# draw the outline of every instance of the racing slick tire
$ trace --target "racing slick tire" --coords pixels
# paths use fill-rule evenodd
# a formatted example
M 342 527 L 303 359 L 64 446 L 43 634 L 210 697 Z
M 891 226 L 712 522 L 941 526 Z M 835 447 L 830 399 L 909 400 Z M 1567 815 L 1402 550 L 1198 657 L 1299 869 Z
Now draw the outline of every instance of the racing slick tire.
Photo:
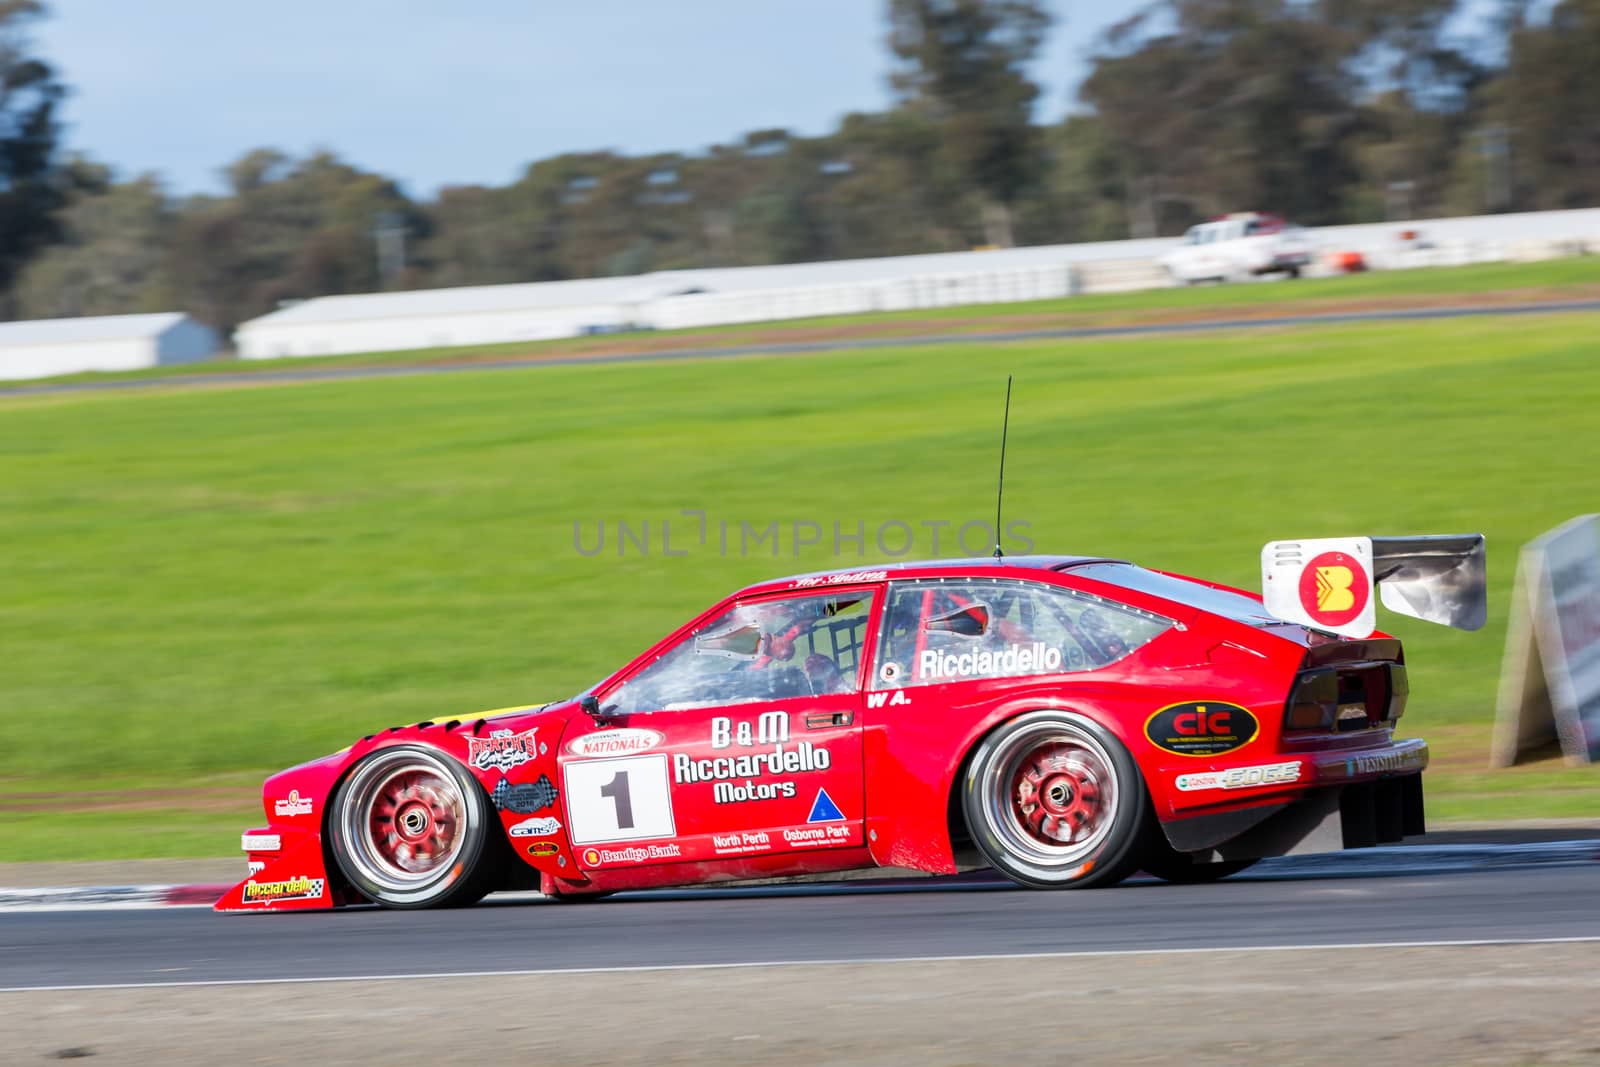
M 432 749 L 415 745 L 399 745 L 379 750 L 361 760 L 339 786 L 330 802 L 327 838 L 338 867 L 353 888 L 384 907 L 403 909 L 469 905 L 494 888 L 505 851 L 498 824 L 483 789 L 462 764 Z
M 1033 888 L 1087 888 L 1117 884 L 1138 868 L 1151 821 L 1146 785 L 1132 757 L 1116 737 L 1095 722 L 1070 712 L 1039 711 L 1024 714 L 997 727 L 975 749 L 962 784 L 963 810 L 971 839 L 992 867 L 1016 883 Z
M 1257 863 L 1257 859 L 1197 862 L 1187 853 L 1176 850 L 1163 840 L 1154 840 L 1140 867 L 1147 873 L 1173 884 L 1201 884 L 1215 882 L 1247 869 Z

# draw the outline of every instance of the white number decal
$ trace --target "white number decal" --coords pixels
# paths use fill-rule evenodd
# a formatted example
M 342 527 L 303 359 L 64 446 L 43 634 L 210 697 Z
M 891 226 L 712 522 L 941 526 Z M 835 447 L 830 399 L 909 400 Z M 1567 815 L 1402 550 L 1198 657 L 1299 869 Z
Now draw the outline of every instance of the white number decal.
M 569 833 L 574 845 L 675 837 L 666 754 L 651 755 L 568 762 L 563 766 Z

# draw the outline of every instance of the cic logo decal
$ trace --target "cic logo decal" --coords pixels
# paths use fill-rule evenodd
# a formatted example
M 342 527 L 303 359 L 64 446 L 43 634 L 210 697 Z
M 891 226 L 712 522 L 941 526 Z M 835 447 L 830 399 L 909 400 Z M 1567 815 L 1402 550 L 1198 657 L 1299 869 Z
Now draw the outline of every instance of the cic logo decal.
M 1360 616 L 1366 608 L 1371 594 L 1371 580 L 1363 564 L 1357 558 L 1342 552 L 1334 551 L 1323 553 L 1313 558 L 1302 571 L 1298 589 L 1301 606 L 1314 622 L 1329 628 L 1344 626 Z
M 1219 755 L 1239 749 L 1254 739 L 1259 731 L 1259 722 L 1249 710 L 1231 703 L 1210 701 L 1202 702 L 1191 701 L 1167 706 L 1150 717 L 1145 724 L 1146 737 L 1155 747 L 1178 755 L 1200 757 Z

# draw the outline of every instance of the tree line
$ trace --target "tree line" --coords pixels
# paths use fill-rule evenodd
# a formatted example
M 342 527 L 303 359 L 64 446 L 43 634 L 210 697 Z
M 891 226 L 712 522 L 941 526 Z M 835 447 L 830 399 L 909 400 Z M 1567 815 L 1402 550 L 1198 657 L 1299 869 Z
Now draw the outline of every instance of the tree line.
M 1074 112 L 1052 125 L 1034 121 L 1040 90 L 1027 74 L 1052 26 L 1035 0 L 886 0 L 895 107 L 882 113 L 851 113 L 824 137 L 761 129 L 701 153 L 574 152 L 533 162 L 508 186 L 449 186 L 430 198 L 409 197 L 398 182 L 322 151 L 299 159 L 265 147 L 227 165 L 225 194 L 174 197 L 157 174 L 122 179 L 109 167 L 60 150 L 63 76 L 31 51 L 27 28 L 46 14 L 40 0 L 0 0 L 0 318 L 37 318 L 183 309 L 225 330 L 291 300 L 329 294 L 619 275 L 666 269 L 764 264 L 1165 235 L 1226 210 L 1270 209 L 1311 225 L 1595 205 L 1600 192 L 1600 0 L 1500 0 L 1492 11 L 1474 0 L 1157 0 L 1098 40 Z

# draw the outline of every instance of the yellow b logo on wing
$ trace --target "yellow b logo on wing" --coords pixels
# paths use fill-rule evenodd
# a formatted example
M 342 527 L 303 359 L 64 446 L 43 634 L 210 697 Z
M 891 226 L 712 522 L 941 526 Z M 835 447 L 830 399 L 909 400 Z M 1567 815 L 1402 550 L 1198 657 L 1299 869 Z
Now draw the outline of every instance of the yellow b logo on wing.
M 1352 589 L 1354 582 L 1354 575 L 1349 567 L 1337 566 L 1321 566 L 1316 569 L 1316 592 L 1317 610 L 1325 612 L 1339 612 L 1349 610 L 1354 604 L 1355 598 Z

